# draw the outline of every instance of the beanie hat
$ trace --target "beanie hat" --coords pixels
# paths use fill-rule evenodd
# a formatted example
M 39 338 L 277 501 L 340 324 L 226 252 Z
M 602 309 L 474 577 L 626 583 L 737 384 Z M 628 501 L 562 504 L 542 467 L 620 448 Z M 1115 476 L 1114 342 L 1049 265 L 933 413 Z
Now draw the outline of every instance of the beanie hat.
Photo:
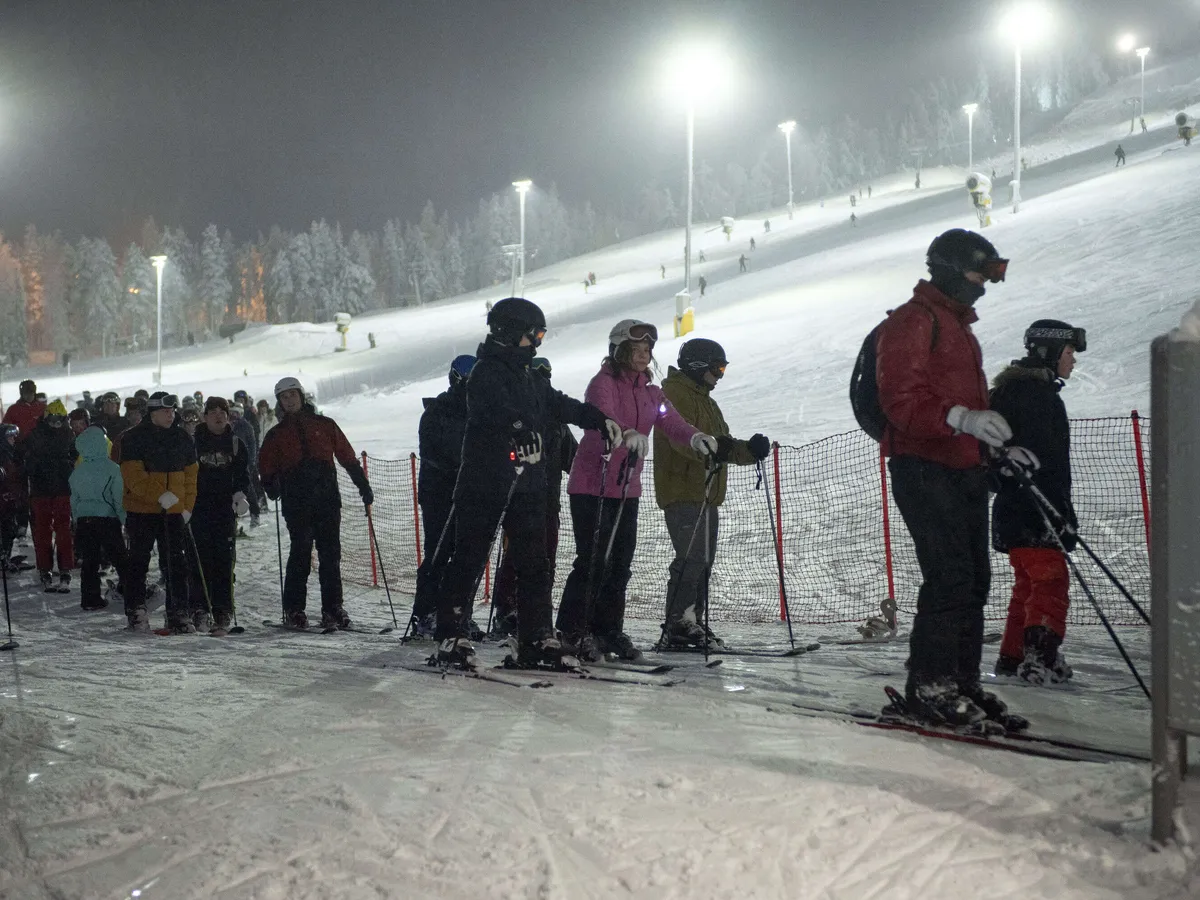
M 65 416 L 68 414 L 64 404 L 60 399 L 56 399 L 47 406 L 45 411 L 45 415 Z

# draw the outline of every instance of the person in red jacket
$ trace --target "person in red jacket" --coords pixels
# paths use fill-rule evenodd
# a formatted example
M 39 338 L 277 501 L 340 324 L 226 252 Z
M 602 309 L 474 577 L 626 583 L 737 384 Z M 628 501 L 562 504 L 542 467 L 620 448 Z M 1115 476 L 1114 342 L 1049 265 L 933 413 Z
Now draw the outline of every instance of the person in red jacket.
M 286 376 L 275 385 L 278 424 L 267 433 L 258 457 L 259 472 L 266 494 L 278 502 L 289 532 L 290 546 L 283 596 L 283 624 L 296 628 L 307 628 L 306 599 L 314 543 L 318 554 L 322 610 L 321 627 L 349 628 L 352 622 L 343 607 L 340 534 L 341 500 L 334 461 L 341 464 L 360 493 L 365 508 L 373 504 L 373 492 L 355 452 L 334 420 L 316 413 L 313 404 L 306 402 L 300 381 Z
M 16 458 L 18 467 L 23 471 L 25 458 L 24 444 L 44 414 L 47 405 L 45 401 L 37 399 L 37 391 L 35 382 L 29 378 L 19 383 L 19 400 L 8 407 L 3 416 L 3 424 L 11 424 L 17 426 L 19 430 L 16 440 Z M 17 537 L 23 537 L 29 527 L 30 515 L 28 493 L 16 500 Z
M 1003 416 L 991 410 L 981 348 L 970 327 L 978 318 L 973 304 L 984 295 L 986 283 L 1004 281 L 1007 265 L 990 242 L 973 232 L 954 228 L 935 239 L 928 249 L 929 280 L 918 281 L 911 300 L 896 309 L 879 328 L 876 347 L 876 372 L 879 401 L 888 422 L 881 442 L 889 461 L 894 498 L 914 542 L 922 577 L 911 634 L 906 699 L 911 714 L 933 722 L 968 726 L 989 718 L 1014 729 L 1024 721 L 1008 714 L 1004 703 L 980 686 L 984 608 L 990 586 L 988 476 L 981 444 L 999 450 L 1013 435 Z M 1010 447 L 1008 458 L 1036 466 L 1031 453 Z

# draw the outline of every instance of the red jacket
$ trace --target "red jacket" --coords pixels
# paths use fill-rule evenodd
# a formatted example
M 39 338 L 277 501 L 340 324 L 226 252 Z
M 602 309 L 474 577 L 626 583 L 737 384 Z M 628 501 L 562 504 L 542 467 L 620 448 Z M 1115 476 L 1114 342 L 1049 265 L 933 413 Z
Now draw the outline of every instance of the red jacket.
M 9 406 L 3 417 L 3 423 L 17 425 L 21 431 L 17 442 L 23 442 L 29 435 L 43 414 L 47 404 L 40 401 L 25 402 L 21 399 Z
M 876 344 L 878 397 L 888 422 L 882 445 L 888 456 L 915 456 L 961 470 L 983 464 L 978 439 L 965 434 L 956 435 L 945 420 L 949 409 L 959 404 L 973 411 L 989 408 L 988 390 L 980 346 L 970 327 L 978 318 L 973 308 L 948 297 L 924 279 L 915 286 L 913 299 L 894 310 L 880 328 Z M 938 323 L 935 337 L 934 316 Z

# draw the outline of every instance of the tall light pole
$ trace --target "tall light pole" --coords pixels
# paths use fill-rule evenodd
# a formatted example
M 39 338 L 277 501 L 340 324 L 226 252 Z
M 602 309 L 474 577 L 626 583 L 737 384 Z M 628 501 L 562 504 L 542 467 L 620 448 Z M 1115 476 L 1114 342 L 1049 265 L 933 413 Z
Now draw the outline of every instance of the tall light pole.
M 792 162 L 791 147 L 791 136 L 796 126 L 796 122 L 792 119 L 779 124 L 778 127 L 784 134 L 786 143 L 788 184 L 788 213 L 789 219 L 793 219 L 794 215 Z
M 156 306 L 157 314 L 157 324 L 156 328 L 157 336 L 157 363 L 156 384 L 162 385 L 162 343 L 163 333 L 162 310 L 162 285 L 163 271 L 168 257 L 164 255 L 156 255 L 151 257 L 151 261 L 156 270 L 157 294 Z
M 968 119 L 968 173 L 973 169 L 973 116 L 978 108 L 978 103 L 963 104 L 962 108 L 967 115 Z
M 519 290 L 513 295 L 524 297 L 525 264 L 526 255 L 525 248 L 525 212 L 526 196 L 532 185 L 532 181 L 528 179 L 522 179 L 512 183 L 519 196 L 520 245 L 519 276 Z
M 1020 204 L 1021 161 L 1020 144 L 1021 76 L 1022 48 L 1024 44 L 1036 40 L 1049 28 L 1049 17 L 1046 8 L 1035 2 L 1025 2 L 1012 8 L 1004 21 L 1004 29 L 1012 38 L 1015 50 L 1015 79 L 1013 136 L 1014 158 L 1014 170 L 1011 183 L 1013 213 L 1019 212 Z
M 1132 34 L 1127 33 L 1119 37 L 1116 43 L 1119 53 L 1126 57 L 1131 53 L 1136 45 L 1136 37 Z M 1127 76 L 1132 74 L 1129 67 L 1127 58 Z
M 1140 87 L 1139 116 L 1144 117 L 1144 90 L 1145 68 L 1145 61 L 1146 57 L 1150 51 L 1150 47 L 1141 47 L 1135 51 L 1140 60 L 1141 64 L 1141 80 Z

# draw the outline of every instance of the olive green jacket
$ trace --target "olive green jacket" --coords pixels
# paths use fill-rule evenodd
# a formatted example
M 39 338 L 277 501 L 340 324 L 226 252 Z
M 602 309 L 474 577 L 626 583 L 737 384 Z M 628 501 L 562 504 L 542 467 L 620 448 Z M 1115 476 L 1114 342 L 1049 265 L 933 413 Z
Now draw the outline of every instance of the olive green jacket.
M 756 461 L 746 442 L 729 437 L 729 429 L 717 404 L 711 397 L 711 389 L 694 381 L 672 365 L 661 386 L 664 393 L 684 420 L 702 432 L 718 438 L 727 463 L 752 466 Z M 659 428 L 654 428 L 654 485 L 657 504 L 662 508 L 678 503 L 688 502 L 703 503 L 706 468 L 704 458 L 693 450 L 672 444 Z M 710 492 L 710 502 L 713 507 L 721 505 L 726 494 L 726 474 L 723 468 L 715 477 Z

